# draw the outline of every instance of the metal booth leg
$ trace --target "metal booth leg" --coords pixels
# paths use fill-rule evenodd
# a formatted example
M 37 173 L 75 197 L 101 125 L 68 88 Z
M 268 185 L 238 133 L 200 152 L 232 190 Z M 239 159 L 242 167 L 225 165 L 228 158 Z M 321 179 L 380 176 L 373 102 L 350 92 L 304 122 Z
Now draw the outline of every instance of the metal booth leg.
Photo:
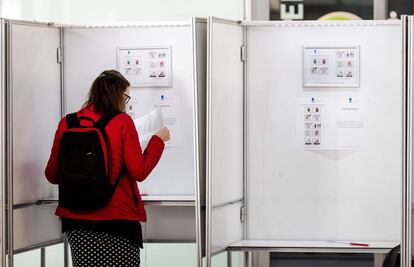
M 40 255 L 40 266 L 42 267 L 46 267 L 46 248 L 44 247 L 43 246 L 40 250 L 41 254 Z
M 232 254 L 230 250 L 227 250 L 227 267 L 232 267 Z
M 63 237 L 64 251 L 64 267 L 69 267 L 69 246 L 67 240 L 66 235 L 65 233 Z
M 253 251 L 252 254 L 252 267 L 270 267 L 270 253 L 267 251 Z

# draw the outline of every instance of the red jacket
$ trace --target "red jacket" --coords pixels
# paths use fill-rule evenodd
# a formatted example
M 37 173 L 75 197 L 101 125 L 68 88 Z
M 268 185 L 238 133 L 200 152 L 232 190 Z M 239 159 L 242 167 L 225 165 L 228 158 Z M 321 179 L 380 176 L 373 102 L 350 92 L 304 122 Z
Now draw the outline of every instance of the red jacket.
M 140 202 L 136 205 L 132 192 L 131 180 L 140 182 L 144 181 L 158 162 L 164 149 L 164 142 L 157 136 L 153 136 L 143 154 L 142 152 L 135 126 L 129 115 L 122 113 L 113 118 L 108 124 L 105 129 L 108 139 L 109 163 L 109 175 L 112 183 L 114 183 L 120 171 L 123 162 L 124 162 L 128 173 L 122 178 L 113 195 L 111 200 L 107 206 L 96 211 L 80 212 L 75 212 L 59 206 L 56 211 L 56 215 L 72 219 L 91 220 L 136 220 L 145 222 L 147 218 L 146 214 L 136 182 L 133 182 L 133 189 Z M 56 132 L 50 157 L 45 170 L 45 174 L 49 182 L 56 185 L 58 182 L 58 154 L 61 136 L 67 127 L 66 120 L 64 117 L 60 122 Z M 92 107 L 88 107 L 81 110 L 77 113 L 78 116 L 86 116 L 96 121 L 100 118 L 99 114 L 94 113 Z M 81 120 L 81 125 L 87 125 L 91 123 L 86 120 Z

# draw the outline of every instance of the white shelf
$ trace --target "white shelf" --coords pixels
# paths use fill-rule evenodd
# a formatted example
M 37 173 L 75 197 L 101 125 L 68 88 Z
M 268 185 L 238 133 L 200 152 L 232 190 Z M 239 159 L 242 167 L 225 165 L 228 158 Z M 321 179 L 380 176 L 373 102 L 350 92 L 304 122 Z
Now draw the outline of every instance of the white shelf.
M 195 199 L 194 195 L 143 195 L 142 198 L 144 205 L 149 206 L 195 206 Z
M 304 252 L 327 253 L 387 253 L 392 248 L 399 244 L 399 241 L 383 242 L 359 241 L 320 241 L 298 240 L 244 240 L 233 244 L 228 247 L 229 250 L 238 251 L 242 251 L 261 250 L 275 252 Z M 352 243 L 350 242 L 369 244 L 369 246 L 357 246 L 343 243 L 341 242 Z
M 192 195 L 146 195 L 142 196 L 142 200 L 145 206 L 195 206 L 195 197 Z M 23 203 L 15 205 L 15 208 L 23 208 L 27 206 L 37 205 L 41 204 L 42 205 L 57 205 L 59 200 L 51 198 L 49 199 L 43 199 L 36 203 Z
M 141 195 L 142 199 L 144 202 L 147 201 L 195 201 L 195 196 L 193 195 Z

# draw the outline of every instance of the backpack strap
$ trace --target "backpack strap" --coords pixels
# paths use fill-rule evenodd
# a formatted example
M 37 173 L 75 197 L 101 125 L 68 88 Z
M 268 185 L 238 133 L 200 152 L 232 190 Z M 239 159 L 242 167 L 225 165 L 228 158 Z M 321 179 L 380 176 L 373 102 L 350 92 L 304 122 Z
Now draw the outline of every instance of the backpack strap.
M 400 252 L 400 245 L 394 247 L 386 256 L 382 265 L 382 267 L 395 267 L 398 260 L 398 259 Z
M 68 129 L 69 128 L 76 128 L 80 127 L 80 122 L 77 116 L 77 115 L 76 111 L 75 113 L 71 113 L 66 116 L 66 121 Z
M 131 187 L 131 191 L 136 205 L 137 203 L 138 205 L 139 200 L 137 196 L 134 191 L 134 187 L 133 185 L 134 181 L 132 179 L 128 179 L 130 180 Z
M 106 125 L 116 116 L 122 112 L 118 112 L 109 115 L 103 116 L 93 125 L 100 130 L 104 137 L 107 143 L 107 138 L 105 130 L 104 130 Z M 124 163 L 123 162 L 120 172 L 114 185 L 115 189 L 119 184 L 122 178 L 126 172 L 127 171 Z M 130 178 L 131 188 L 131 190 L 135 203 L 138 204 L 139 200 L 135 193 L 133 189 L 133 182 Z
M 124 164 L 122 164 L 119 174 L 116 180 L 114 186 L 113 184 L 114 188 L 117 188 L 121 180 L 124 175 L 124 169 L 125 171 Z
M 117 112 L 119 113 L 114 113 L 109 115 L 105 115 L 101 117 L 98 121 L 94 123 L 94 127 L 95 127 L 100 130 L 100 131 L 104 138 L 106 143 L 108 143 L 107 134 L 106 136 L 105 128 L 106 126 L 110 121 L 111 120 L 121 112 Z
M 122 178 L 126 172 L 127 171 L 125 165 L 126 164 L 122 164 L 122 166 L 118 177 L 114 185 L 114 188 L 118 187 L 119 184 Z M 134 191 L 133 182 L 133 180 L 131 179 L 129 179 L 130 182 L 132 195 L 135 203 L 136 204 L 140 203 L 139 202 L 139 200 L 137 196 Z
M 116 116 L 119 114 L 120 114 L 120 112 L 116 112 L 118 113 L 115 113 L 103 116 L 95 123 L 95 127 L 104 129 L 106 126 L 110 121 L 111 120 Z

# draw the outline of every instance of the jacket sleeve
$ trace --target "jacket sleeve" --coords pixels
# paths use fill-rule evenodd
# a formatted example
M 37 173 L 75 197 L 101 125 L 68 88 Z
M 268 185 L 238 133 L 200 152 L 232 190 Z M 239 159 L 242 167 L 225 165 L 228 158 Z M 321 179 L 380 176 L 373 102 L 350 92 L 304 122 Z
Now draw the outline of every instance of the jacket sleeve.
M 161 138 L 155 135 L 151 138 L 143 154 L 139 141 L 139 137 L 132 119 L 128 115 L 127 120 L 127 124 L 123 133 L 123 140 L 124 160 L 128 173 L 130 177 L 140 182 L 144 181 L 147 176 L 149 175 L 160 159 L 164 149 L 164 143 Z
M 66 123 L 66 119 L 62 118 L 60 122 L 56 131 L 52 147 L 51 152 L 45 171 L 45 175 L 48 181 L 53 184 L 58 184 L 58 156 L 60 144 L 60 140 L 65 129 L 67 128 Z

